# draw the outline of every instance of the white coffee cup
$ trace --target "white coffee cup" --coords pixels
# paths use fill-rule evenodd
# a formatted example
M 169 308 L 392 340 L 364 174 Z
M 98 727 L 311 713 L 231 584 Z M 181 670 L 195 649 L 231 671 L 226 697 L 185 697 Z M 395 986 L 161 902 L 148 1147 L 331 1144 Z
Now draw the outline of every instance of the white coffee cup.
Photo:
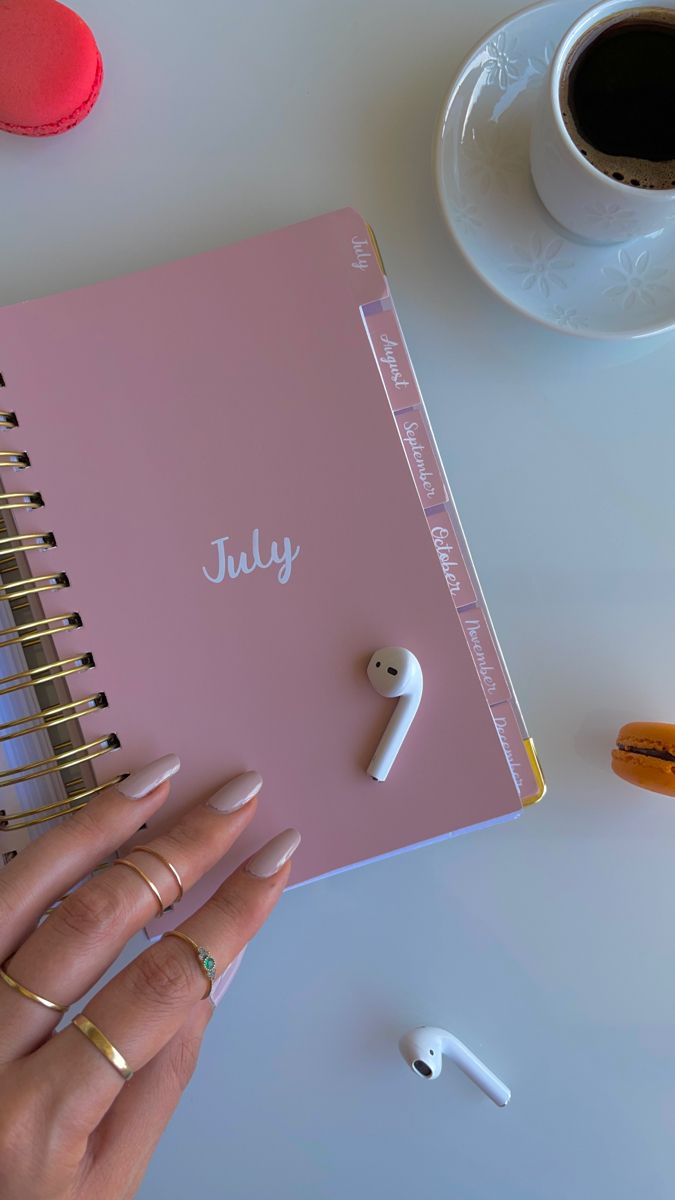
M 635 187 L 606 175 L 583 155 L 570 136 L 561 112 L 560 91 L 564 70 L 578 42 L 596 26 L 612 24 L 618 14 L 643 10 L 646 16 L 656 8 L 674 10 L 675 2 L 651 6 L 624 0 L 609 0 L 593 7 L 576 20 L 561 41 L 552 60 L 533 122 L 530 151 L 531 172 L 539 197 L 552 216 L 567 230 L 579 238 L 596 243 L 618 243 L 663 229 L 675 216 L 675 188 L 654 189 Z

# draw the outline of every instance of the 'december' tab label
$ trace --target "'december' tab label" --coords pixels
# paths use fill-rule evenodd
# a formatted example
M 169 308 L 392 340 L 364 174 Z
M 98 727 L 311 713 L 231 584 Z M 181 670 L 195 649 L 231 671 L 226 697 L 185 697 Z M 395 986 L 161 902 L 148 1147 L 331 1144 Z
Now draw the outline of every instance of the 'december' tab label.
M 509 703 L 505 702 L 492 707 L 493 720 L 520 799 L 524 801 L 536 795 L 539 791 L 539 785 L 532 769 L 513 709 Z
M 396 418 L 399 431 L 423 507 L 426 509 L 446 502 L 448 498 L 441 472 L 436 456 L 431 435 L 421 409 L 398 413 Z
M 395 413 L 402 409 L 411 407 L 419 403 L 420 397 L 410 361 L 394 311 L 390 309 L 385 309 L 379 312 L 373 312 L 368 315 L 366 320 L 373 350 L 391 407 Z

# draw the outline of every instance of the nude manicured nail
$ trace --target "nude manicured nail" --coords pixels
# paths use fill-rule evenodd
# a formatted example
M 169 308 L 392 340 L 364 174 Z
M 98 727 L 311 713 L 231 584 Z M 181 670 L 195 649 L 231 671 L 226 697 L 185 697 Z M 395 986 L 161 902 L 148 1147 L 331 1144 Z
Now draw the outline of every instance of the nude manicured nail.
M 139 799 L 146 796 L 163 782 L 177 773 L 180 768 L 180 760 L 176 754 L 169 754 L 157 759 L 129 775 L 126 779 L 117 785 L 117 790 L 123 795 L 129 798 Z
M 233 813 L 247 804 L 257 795 L 262 786 L 262 778 L 256 771 L 250 771 L 235 777 L 218 790 L 206 803 L 207 806 L 224 814 Z
M 301 834 L 295 829 L 289 828 L 276 836 L 258 851 L 247 865 L 245 869 L 251 874 L 260 878 L 268 878 L 276 874 L 291 857 L 301 842 Z
M 228 990 L 238 970 L 246 948 L 246 946 L 228 966 L 220 977 L 215 980 L 210 995 L 210 999 L 214 1007 L 218 1005 Z

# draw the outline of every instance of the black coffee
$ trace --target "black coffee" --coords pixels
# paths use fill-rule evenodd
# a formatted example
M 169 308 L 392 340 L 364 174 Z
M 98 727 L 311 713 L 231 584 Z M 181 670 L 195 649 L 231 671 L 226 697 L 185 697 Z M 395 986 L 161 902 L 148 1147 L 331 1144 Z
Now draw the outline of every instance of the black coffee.
M 669 9 L 636 9 L 634 15 L 623 13 L 592 31 L 577 45 L 563 74 L 561 85 L 561 106 L 566 126 L 575 144 L 595 167 L 619 181 L 635 187 L 652 188 L 675 188 L 675 12 Z

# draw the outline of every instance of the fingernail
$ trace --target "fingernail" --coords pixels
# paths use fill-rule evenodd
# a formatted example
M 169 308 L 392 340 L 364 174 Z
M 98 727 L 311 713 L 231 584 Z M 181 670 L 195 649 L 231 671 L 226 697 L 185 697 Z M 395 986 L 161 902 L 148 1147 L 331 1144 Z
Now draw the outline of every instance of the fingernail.
M 257 795 L 262 786 L 262 778 L 256 771 L 250 771 L 235 777 L 218 790 L 206 803 L 207 806 L 222 813 L 233 813 L 245 805 Z
M 246 948 L 246 946 L 228 966 L 219 978 L 214 982 L 210 995 L 210 1000 L 216 1008 L 228 990 L 238 970 Z
M 180 768 L 180 760 L 176 754 L 169 754 L 157 759 L 131 774 L 117 786 L 117 790 L 123 795 L 129 798 L 139 799 L 146 796 L 163 782 L 177 773 Z
M 279 869 L 289 860 L 301 842 L 301 834 L 295 829 L 289 828 L 276 836 L 258 851 L 246 866 L 246 870 L 251 874 L 260 878 L 268 878 L 276 874 Z

